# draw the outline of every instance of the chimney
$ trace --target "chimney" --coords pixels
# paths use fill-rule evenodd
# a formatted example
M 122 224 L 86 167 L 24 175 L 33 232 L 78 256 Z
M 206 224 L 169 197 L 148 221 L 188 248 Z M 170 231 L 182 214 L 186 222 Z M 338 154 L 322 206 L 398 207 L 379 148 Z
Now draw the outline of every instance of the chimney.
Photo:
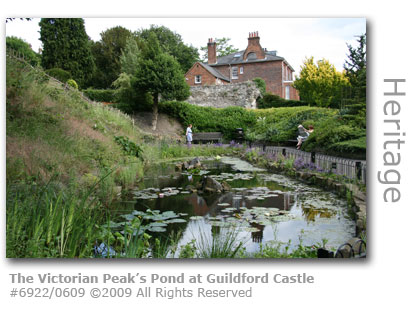
M 258 31 L 254 32 L 249 33 L 248 44 L 248 46 L 260 46 L 260 38 L 258 34 Z
M 251 53 L 256 55 L 257 59 L 264 59 L 265 57 L 265 50 L 261 47 L 260 42 L 260 38 L 258 32 L 258 31 L 254 32 L 250 32 L 249 35 L 248 41 L 248 45 L 245 51 L 244 58 L 245 59 L 247 59 L 248 54 Z
M 215 64 L 217 63 L 216 46 L 216 42 L 211 38 L 209 39 L 208 40 L 208 45 L 207 43 L 208 49 L 208 64 Z

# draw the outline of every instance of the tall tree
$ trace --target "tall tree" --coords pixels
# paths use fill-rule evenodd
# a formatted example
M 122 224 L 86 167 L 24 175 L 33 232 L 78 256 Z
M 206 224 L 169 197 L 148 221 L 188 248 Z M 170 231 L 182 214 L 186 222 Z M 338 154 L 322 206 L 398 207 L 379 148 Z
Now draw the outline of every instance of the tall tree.
M 216 53 L 217 57 L 222 57 L 238 51 L 240 50 L 234 47 L 228 42 L 232 39 L 224 37 L 222 38 L 215 38 L 216 46 Z M 207 61 L 208 57 L 208 48 L 209 47 L 205 46 L 200 48 L 202 52 L 202 61 Z
M 366 101 L 366 34 L 358 36 L 358 45 L 356 49 L 352 45 L 348 44 L 347 45 L 349 52 L 347 59 L 344 64 L 344 69 L 353 89 L 352 98 L 362 101 L 362 100 Z
M 83 19 L 77 18 L 43 18 L 40 22 L 40 39 L 43 44 L 42 59 L 41 64 L 45 69 L 58 68 L 69 71 L 77 82 L 82 86 L 90 79 L 95 67 L 91 52 L 89 39 L 86 33 Z
M 183 72 L 185 73 L 191 68 L 193 64 L 199 60 L 199 54 L 198 49 L 190 45 L 186 45 L 183 41 L 180 35 L 164 26 L 159 26 L 153 25 L 148 29 L 142 29 L 137 32 L 137 36 L 142 39 L 148 40 L 150 33 L 154 33 L 159 41 L 159 44 L 163 52 L 168 54 L 174 57 L 181 67 Z
M 320 60 L 315 64 L 313 56 L 305 61 L 300 73 L 300 75 L 294 82 L 294 87 L 298 90 L 302 100 L 314 105 L 321 107 L 338 107 L 342 96 L 343 90 L 350 85 L 347 77 L 344 72 L 338 72 L 332 64 L 328 60 L 324 59 Z
M 153 110 L 152 129 L 156 130 L 158 114 L 158 108 L 159 96 L 165 99 L 171 99 L 184 100 L 190 95 L 189 87 L 185 81 L 184 74 L 179 64 L 176 59 L 162 50 L 156 35 L 154 32 L 150 32 L 145 40 L 140 39 L 138 43 L 139 50 L 137 60 L 134 85 L 136 90 L 147 92 L 152 95 L 153 101 Z
M 126 45 L 128 38 L 132 36 L 132 32 L 127 29 L 119 26 L 111 28 L 101 33 L 101 40 L 92 44 L 92 53 L 95 61 L 96 69 L 92 82 L 92 85 L 97 88 L 106 88 L 111 87 L 112 83 L 119 77 L 120 71 L 120 57 Z

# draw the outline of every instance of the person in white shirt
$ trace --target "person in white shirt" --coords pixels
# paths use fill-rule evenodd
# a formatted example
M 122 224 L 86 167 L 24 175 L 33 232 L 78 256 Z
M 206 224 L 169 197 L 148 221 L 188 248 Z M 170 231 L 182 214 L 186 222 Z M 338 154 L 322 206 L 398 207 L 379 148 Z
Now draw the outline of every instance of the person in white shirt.
M 187 144 L 190 148 L 191 144 L 191 143 L 193 139 L 192 128 L 192 124 L 189 124 L 188 128 L 187 126 L 186 134 Z

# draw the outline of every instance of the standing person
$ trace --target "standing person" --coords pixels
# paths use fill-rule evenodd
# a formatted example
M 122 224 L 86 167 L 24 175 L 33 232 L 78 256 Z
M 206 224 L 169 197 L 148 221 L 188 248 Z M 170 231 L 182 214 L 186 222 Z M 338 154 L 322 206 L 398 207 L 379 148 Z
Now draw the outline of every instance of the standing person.
M 192 124 L 189 124 L 188 128 L 187 126 L 186 134 L 187 144 L 189 148 L 191 145 L 191 143 L 193 139 L 192 128 Z
M 309 125 L 309 129 L 308 130 L 305 128 L 300 124 L 298 127 L 299 132 L 299 136 L 297 138 L 298 142 L 297 147 L 297 149 L 300 149 L 301 145 L 309 136 L 314 130 L 313 126 L 311 125 Z

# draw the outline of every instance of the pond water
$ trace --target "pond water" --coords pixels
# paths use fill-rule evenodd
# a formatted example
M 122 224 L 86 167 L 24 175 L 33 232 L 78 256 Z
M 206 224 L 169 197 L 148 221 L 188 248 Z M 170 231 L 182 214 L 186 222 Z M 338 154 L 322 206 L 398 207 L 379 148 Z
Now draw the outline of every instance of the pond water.
M 222 157 L 218 160 L 213 159 L 201 160 L 206 170 L 198 170 L 194 173 L 175 171 L 175 163 L 169 163 L 156 166 L 145 173 L 145 178 L 142 184 L 117 206 L 118 220 L 124 219 L 131 220 L 133 216 L 142 216 L 150 225 L 148 232 L 155 237 L 164 237 L 172 232 L 181 232 L 179 246 L 187 244 L 193 239 L 205 238 L 210 239 L 214 233 L 219 233 L 228 228 L 234 227 L 238 234 L 238 239 L 243 242 L 247 252 L 259 251 L 260 243 L 277 242 L 290 243 L 290 250 L 299 243 L 301 237 L 304 245 L 321 244 L 323 239 L 328 240 L 326 248 L 336 248 L 355 235 L 355 223 L 347 213 L 347 202 L 334 194 L 283 176 L 269 173 L 246 162 L 235 158 Z M 220 182 L 226 181 L 232 189 L 226 192 L 208 194 L 196 189 L 198 184 L 203 175 L 211 177 Z

